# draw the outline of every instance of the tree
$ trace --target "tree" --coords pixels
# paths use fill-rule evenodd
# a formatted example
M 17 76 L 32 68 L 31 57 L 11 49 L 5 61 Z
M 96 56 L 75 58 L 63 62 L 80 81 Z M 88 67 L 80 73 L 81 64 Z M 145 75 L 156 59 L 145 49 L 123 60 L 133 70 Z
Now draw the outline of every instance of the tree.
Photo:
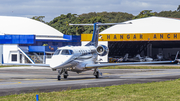
M 93 33 L 93 27 L 91 26 L 70 26 L 67 24 L 72 23 L 76 24 L 85 23 L 93 23 L 97 22 L 104 23 L 112 23 L 121 22 L 129 20 L 131 20 L 134 16 L 131 14 L 120 12 L 102 12 L 98 13 L 94 12 L 90 12 L 92 13 L 77 15 L 78 14 L 73 14 L 69 13 L 66 15 L 63 14 L 55 18 L 47 24 L 53 27 L 61 32 L 65 34 L 72 35 L 79 35 L 83 33 L 88 33 L 86 34 Z M 111 26 L 101 26 L 100 28 L 100 32 L 101 31 Z
M 46 22 L 42 19 L 46 17 L 44 16 L 35 16 L 30 19 L 33 19 L 44 23 Z
M 152 10 L 144 10 L 139 13 L 141 14 L 139 14 L 132 19 L 135 19 L 142 18 L 154 16 L 155 14 L 156 13 L 151 13 Z
M 176 18 L 180 18 L 180 11 L 175 11 L 177 10 L 173 11 L 162 11 L 156 14 L 156 16 L 167 17 Z
M 177 9 L 177 11 L 180 11 L 180 4 Z
M 172 15 L 172 11 L 162 11 L 156 14 L 157 16 L 166 17 L 171 17 Z

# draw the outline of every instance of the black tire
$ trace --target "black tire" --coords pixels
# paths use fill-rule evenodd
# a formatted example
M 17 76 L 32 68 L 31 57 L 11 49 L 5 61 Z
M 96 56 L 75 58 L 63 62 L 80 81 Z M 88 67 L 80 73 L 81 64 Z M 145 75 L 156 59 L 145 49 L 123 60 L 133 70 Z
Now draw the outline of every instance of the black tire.
M 59 74 L 57 77 L 58 81 L 62 80 L 61 79 L 61 76 Z
M 64 77 L 66 80 L 68 76 L 66 75 L 64 75 Z
M 69 72 L 65 71 L 63 76 L 64 76 L 65 79 L 67 79 L 68 75 L 68 73 Z
M 96 72 L 96 73 L 95 77 L 98 78 L 99 78 L 99 72 Z

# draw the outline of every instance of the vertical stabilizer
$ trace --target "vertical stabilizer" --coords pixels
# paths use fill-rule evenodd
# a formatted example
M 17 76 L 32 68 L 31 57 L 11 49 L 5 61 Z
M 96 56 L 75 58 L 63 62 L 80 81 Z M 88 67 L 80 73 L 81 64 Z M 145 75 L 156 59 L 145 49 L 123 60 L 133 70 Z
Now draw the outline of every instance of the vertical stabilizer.
M 89 43 L 84 46 L 93 46 L 97 47 L 98 43 L 99 34 L 99 30 L 98 26 L 109 25 L 123 24 L 127 24 L 129 23 L 96 23 L 92 24 L 70 24 L 68 25 L 81 26 L 94 26 L 92 39 Z M 129 24 L 132 24 L 131 21 Z
M 97 47 L 98 43 L 99 29 L 97 23 L 94 23 L 94 27 L 93 32 L 92 40 L 87 44 L 84 46 L 93 46 Z

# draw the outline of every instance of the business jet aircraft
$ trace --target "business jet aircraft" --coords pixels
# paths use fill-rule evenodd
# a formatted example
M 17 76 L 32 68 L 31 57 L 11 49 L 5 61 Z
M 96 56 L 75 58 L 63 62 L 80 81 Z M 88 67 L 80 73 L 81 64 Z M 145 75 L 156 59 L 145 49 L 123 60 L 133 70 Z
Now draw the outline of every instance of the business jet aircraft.
M 138 62 L 120 63 L 110 63 L 100 64 L 97 59 L 97 57 L 98 55 L 103 56 L 107 55 L 109 51 L 108 47 L 107 47 L 103 45 L 98 45 L 98 41 L 99 31 L 98 26 L 105 25 L 124 24 L 129 24 L 127 23 L 96 23 L 92 24 L 68 24 L 70 25 L 81 26 L 85 25 L 89 25 L 94 26 L 93 36 L 91 41 L 87 44 L 84 46 L 68 46 L 62 47 L 57 49 L 51 59 L 51 63 L 49 65 L 47 64 L 22 64 L 21 65 L 25 65 L 42 66 L 48 66 L 54 71 L 58 70 L 58 74 L 59 73 L 57 77 L 58 80 L 61 80 L 61 76 L 63 73 L 64 78 L 67 78 L 68 76 L 68 71 L 72 71 L 74 72 L 81 73 L 81 72 L 94 69 L 94 73 L 93 74 L 97 79 L 98 77 L 103 74 L 97 69 L 100 67 L 112 66 L 121 65 L 129 65 L 144 64 L 163 63 L 171 63 L 176 61 L 165 61 L 147 62 Z M 13 65 L 19 65 L 21 64 L 12 64 Z

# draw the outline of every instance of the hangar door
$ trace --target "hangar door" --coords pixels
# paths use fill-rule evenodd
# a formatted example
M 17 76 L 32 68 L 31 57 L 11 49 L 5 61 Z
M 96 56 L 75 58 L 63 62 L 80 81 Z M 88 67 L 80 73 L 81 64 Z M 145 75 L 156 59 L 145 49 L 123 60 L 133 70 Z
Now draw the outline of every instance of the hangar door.
M 120 42 L 110 41 L 108 42 L 109 52 L 109 57 L 124 57 L 127 52 L 129 55 L 129 57 L 133 57 L 139 54 L 143 57 L 146 56 L 153 57 L 151 58 L 156 59 L 158 54 L 162 54 L 163 56 L 163 60 L 172 60 L 174 59 L 177 52 L 178 51 L 180 51 L 180 41 L 133 41 L 129 42 L 131 41 L 124 42 L 126 41 Z

